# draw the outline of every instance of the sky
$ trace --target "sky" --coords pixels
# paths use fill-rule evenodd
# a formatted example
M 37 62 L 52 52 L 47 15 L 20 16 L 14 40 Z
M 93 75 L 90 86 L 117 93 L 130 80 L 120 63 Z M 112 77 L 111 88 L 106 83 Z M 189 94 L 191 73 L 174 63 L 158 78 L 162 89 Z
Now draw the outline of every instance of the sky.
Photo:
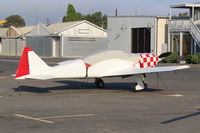
M 170 5 L 174 5 L 187 3 L 191 3 L 198 2 L 198 0 L 1 0 L 0 7 L 0 20 L 2 20 L 11 15 L 16 14 L 20 15 L 21 16 L 25 19 L 26 23 L 26 25 L 34 25 L 38 23 L 47 23 L 48 18 L 50 23 L 55 23 L 60 22 L 62 21 L 62 17 L 66 14 L 67 6 L 70 2 L 75 7 L 76 11 L 81 13 L 84 14 L 93 13 L 97 11 L 101 11 L 102 13 L 107 15 L 110 16 L 114 16 L 115 14 L 115 9 L 118 9 L 118 15 L 121 16 L 130 16 L 139 15 L 148 16 L 146 15 L 155 16 L 168 16 L 169 12 L 169 9 Z

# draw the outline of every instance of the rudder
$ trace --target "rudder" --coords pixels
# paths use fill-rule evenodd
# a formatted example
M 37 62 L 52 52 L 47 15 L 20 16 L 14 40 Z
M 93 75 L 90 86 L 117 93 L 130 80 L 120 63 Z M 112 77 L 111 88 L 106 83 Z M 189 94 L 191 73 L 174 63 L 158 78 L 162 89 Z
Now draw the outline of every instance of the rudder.
M 41 72 L 49 68 L 49 66 L 30 48 L 29 47 L 25 47 L 24 49 L 21 57 L 20 60 L 17 70 L 15 77 L 15 78 L 19 78 L 23 76 L 30 75 L 36 73 Z

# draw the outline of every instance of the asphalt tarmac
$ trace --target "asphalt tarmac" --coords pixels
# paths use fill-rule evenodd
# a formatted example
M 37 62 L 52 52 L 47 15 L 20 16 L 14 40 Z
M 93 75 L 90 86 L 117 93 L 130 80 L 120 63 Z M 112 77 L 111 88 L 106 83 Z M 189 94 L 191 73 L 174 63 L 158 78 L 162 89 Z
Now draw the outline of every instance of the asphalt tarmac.
M 134 77 L 124 78 L 112 78 L 104 79 L 105 83 L 105 89 L 96 89 L 93 79 L 88 80 L 76 79 L 64 80 L 66 79 L 41 81 L 37 80 L 31 80 L 17 81 L 10 76 L 15 73 L 19 57 L 10 57 L 0 56 L 0 133 L 141 133 L 196 133 L 200 133 L 200 65 L 192 65 L 190 69 L 173 72 L 167 72 L 158 74 L 148 74 L 146 79 L 149 86 L 148 90 L 135 93 L 131 89 Z M 48 58 L 44 60 L 51 66 L 66 59 Z

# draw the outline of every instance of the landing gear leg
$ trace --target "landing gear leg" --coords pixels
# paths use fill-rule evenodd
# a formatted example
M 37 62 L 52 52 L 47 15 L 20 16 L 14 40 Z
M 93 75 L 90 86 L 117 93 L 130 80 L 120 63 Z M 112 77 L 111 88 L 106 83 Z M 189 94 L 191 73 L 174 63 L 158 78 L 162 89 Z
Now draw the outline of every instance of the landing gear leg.
M 95 81 L 96 87 L 99 88 L 104 88 L 104 81 L 100 78 L 96 78 Z
M 146 74 L 142 74 L 141 77 L 144 85 L 144 89 L 148 89 L 148 85 L 146 81 L 145 82 Z
M 146 89 L 148 88 L 148 85 L 145 80 L 146 75 L 144 74 L 142 74 L 141 77 L 138 78 L 137 83 L 133 85 L 133 90 L 134 92 Z

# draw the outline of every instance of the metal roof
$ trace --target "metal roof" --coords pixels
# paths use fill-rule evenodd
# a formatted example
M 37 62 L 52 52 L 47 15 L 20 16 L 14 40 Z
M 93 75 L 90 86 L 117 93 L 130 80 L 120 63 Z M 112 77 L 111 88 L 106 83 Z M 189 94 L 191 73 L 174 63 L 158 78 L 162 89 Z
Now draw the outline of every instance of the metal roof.
M 71 22 L 59 23 L 52 24 L 48 26 L 45 27 L 52 33 L 57 33 L 62 30 L 68 28 L 72 26 L 80 23 L 81 22 L 83 21 L 73 21 L 75 22 Z
M 17 28 L 21 36 L 22 35 L 26 34 L 33 30 L 34 26 L 25 26 L 27 27 L 23 27 Z
M 181 4 L 175 5 L 170 6 L 170 8 L 189 8 L 196 7 L 200 7 L 200 2 L 198 2 L 196 3 Z
M 103 32 L 108 32 L 106 30 L 88 21 L 84 20 L 80 21 L 76 21 L 70 22 L 60 23 L 52 24 L 48 26 L 45 27 L 53 34 L 56 34 L 63 31 L 78 25 L 82 23 L 87 23 L 99 29 L 105 31 Z
M 155 18 L 162 19 L 160 18 L 168 19 L 170 17 L 164 16 L 108 16 L 108 18 Z
M 0 28 L 0 37 L 1 37 L 7 32 L 8 28 Z
M 4 33 L 3 31 L 1 37 L 6 37 L 4 38 L 10 37 L 8 38 L 13 37 L 14 37 L 14 38 L 22 36 L 30 32 L 33 28 L 33 26 L 23 27 L 17 28 L 13 26 L 9 26 L 11 27 L 5 29 L 7 29 Z
M 43 35 L 48 36 L 58 36 L 60 32 L 62 32 L 66 30 L 81 24 L 83 23 L 87 23 L 105 32 L 107 32 L 106 30 L 100 27 L 85 20 L 80 21 L 67 22 L 63 23 L 57 23 L 48 25 L 40 24 L 36 25 L 31 31 L 31 32 L 26 35 L 29 36 L 40 36 L 38 35 L 45 36 Z

